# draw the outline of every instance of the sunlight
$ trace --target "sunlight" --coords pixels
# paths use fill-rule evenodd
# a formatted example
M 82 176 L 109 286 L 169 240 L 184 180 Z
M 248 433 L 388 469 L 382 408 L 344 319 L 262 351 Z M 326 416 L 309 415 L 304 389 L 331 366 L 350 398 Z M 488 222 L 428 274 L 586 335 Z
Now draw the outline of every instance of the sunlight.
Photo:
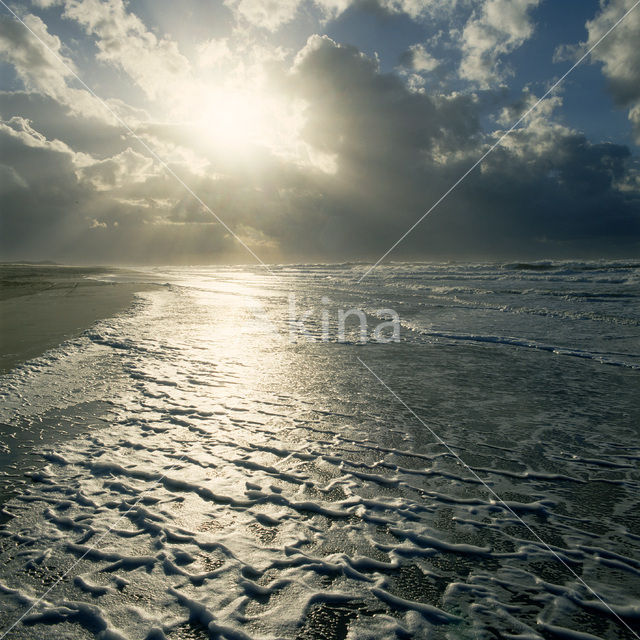
M 202 109 L 202 117 L 200 121 L 201 134 L 211 145 L 223 147 L 227 151 L 243 151 L 256 144 L 263 144 L 269 141 L 268 111 L 270 106 L 263 96 L 235 90 L 223 90 L 212 90 Z
M 242 156 L 254 151 L 260 147 L 267 149 L 276 155 L 290 155 L 299 143 L 300 119 L 295 110 L 280 98 L 260 88 L 250 89 L 223 86 L 195 91 L 192 109 L 199 114 L 193 120 L 201 143 L 212 150 L 235 156 Z M 194 104 L 200 105 L 198 109 L 193 109 Z
M 639 640 L 640 420 L 640 0 L 545 2 L 541 0 L 30 0 L 0 0 L 0 596 L 0 640 L 44 639 L 363 638 L 547 638 Z
M 249 89 L 227 81 L 219 81 L 218 86 L 199 84 L 188 89 L 181 100 L 181 112 L 187 116 L 193 129 L 193 142 L 206 152 L 222 155 L 229 160 L 238 159 L 261 158 L 260 150 L 276 157 L 301 166 L 311 167 L 327 174 L 334 174 L 337 169 L 335 157 L 316 149 L 302 138 L 302 131 L 306 120 L 305 111 L 307 104 L 302 100 L 291 100 L 262 86 L 260 82 L 247 83 Z

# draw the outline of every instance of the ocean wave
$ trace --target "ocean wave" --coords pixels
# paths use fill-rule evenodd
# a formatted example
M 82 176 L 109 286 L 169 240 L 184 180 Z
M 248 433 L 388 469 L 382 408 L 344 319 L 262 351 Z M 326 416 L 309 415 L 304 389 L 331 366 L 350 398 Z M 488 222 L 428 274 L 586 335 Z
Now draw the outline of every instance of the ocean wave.
M 222 638 L 415 637 L 537 637 L 542 634 L 630 639 L 639 614 L 634 590 L 640 571 L 640 540 L 637 425 L 638 403 L 634 387 L 640 357 L 625 348 L 633 331 L 615 324 L 600 332 L 582 318 L 543 325 L 549 340 L 517 338 L 517 328 L 537 328 L 548 319 L 525 317 L 474 280 L 423 301 L 442 312 L 442 330 L 422 325 L 427 307 L 392 284 L 410 267 L 393 264 L 376 283 L 373 301 L 340 275 L 334 294 L 337 304 L 365 300 L 369 310 L 397 301 L 407 313 L 404 341 L 396 345 L 368 345 L 358 352 L 388 387 L 379 384 L 355 357 L 352 345 L 282 341 L 247 326 L 245 291 L 258 289 L 268 315 L 279 318 L 291 279 L 267 286 L 232 269 L 156 272 L 174 285 L 147 292 L 131 312 L 102 322 L 42 366 L 3 376 L 2 433 L 28 436 L 39 461 L 14 459 L 8 472 L 19 477 L 14 496 L 4 506 L 0 531 L 0 629 L 26 616 L 10 631 L 15 638 L 72 637 L 161 640 Z M 622 366 L 618 370 L 525 356 L 530 349 Z M 331 291 L 324 278 L 295 275 L 294 280 L 310 301 Z M 610 313 L 632 313 L 634 298 L 610 298 Z M 587 349 L 563 348 L 563 337 L 579 339 L 578 330 L 594 342 Z M 569 313 L 568 301 L 547 296 L 542 311 Z M 505 349 L 508 360 L 486 349 L 459 348 L 470 343 Z M 237 290 L 202 285 L 227 279 Z M 498 317 L 508 330 L 491 332 Z M 447 279 L 427 287 L 451 286 Z M 387 275 L 391 285 L 376 289 Z M 505 275 L 495 266 L 489 277 Z
M 640 369 L 640 354 L 628 353 L 618 353 L 591 351 L 558 345 L 547 344 L 533 340 L 508 336 L 473 334 L 451 333 L 428 329 L 409 322 L 402 322 L 403 327 L 429 338 L 433 338 L 449 340 L 453 342 L 467 342 L 502 345 L 548 352 L 558 355 L 580 358 L 591 360 L 604 364 L 635 369 Z M 628 359 L 626 360 L 616 358 L 617 355 Z

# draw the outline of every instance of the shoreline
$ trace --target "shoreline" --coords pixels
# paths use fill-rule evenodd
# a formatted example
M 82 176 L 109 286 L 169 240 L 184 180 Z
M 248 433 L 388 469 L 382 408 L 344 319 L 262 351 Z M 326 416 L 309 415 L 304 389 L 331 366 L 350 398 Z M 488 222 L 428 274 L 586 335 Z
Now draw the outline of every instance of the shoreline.
M 6 373 L 17 366 L 44 353 L 68 340 L 79 336 L 95 322 L 110 317 L 127 309 L 132 303 L 137 292 L 150 289 L 153 285 L 141 283 L 111 283 L 87 278 L 112 272 L 116 269 L 46 265 L 4 264 L 0 266 L 0 374 Z

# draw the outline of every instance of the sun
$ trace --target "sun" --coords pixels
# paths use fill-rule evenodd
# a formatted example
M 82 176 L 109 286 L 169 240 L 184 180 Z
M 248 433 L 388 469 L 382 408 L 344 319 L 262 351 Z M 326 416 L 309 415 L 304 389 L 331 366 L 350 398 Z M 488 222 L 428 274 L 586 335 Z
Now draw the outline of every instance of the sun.
M 209 140 L 213 145 L 222 147 L 227 151 L 245 151 L 253 146 L 267 143 L 270 137 L 269 120 L 267 116 L 268 106 L 265 97 L 253 92 L 224 89 L 214 91 L 203 107 L 202 120 L 202 135 Z
M 326 174 L 333 174 L 337 171 L 336 158 L 315 148 L 304 137 L 307 103 L 301 99 L 295 99 L 263 82 L 241 82 L 229 75 L 212 82 L 201 81 L 185 87 L 184 94 L 181 98 L 178 119 L 187 124 L 189 143 L 208 159 L 216 158 L 216 165 L 221 161 L 234 163 L 239 161 L 253 167 L 267 156 L 276 157 L 299 166 L 307 166 Z
M 300 143 L 299 136 L 301 121 L 298 111 L 285 101 L 282 97 L 262 89 L 223 87 L 208 88 L 194 109 L 197 115 L 193 120 L 201 143 L 212 150 L 235 156 L 242 156 L 264 148 L 275 155 L 288 155 L 294 152 Z

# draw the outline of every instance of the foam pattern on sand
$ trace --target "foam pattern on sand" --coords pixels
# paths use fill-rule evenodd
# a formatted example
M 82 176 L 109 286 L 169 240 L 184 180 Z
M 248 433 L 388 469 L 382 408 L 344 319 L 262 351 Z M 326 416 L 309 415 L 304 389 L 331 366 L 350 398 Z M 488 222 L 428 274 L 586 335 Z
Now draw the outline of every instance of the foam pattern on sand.
M 12 475 L 29 474 L 3 509 L 7 520 L 0 531 L 0 630 L 27 613 L 6 638 L 196 639 L 205 638 L 633 638 L 640 629 L 640 488 L 637 397 L 630 391 L 639 374 L 631 367 L 606 367 L 594 360 L 564 358 L 545 350 L 520 350 L 507 342 L 478 344 L 456 338 L 459 326 L 445 332 L 449 338 L 424 342 L 422 331 L 409 332 L 399 344 L 357 346 L 353 343 L 291 343 L 266 325 L 287 325 L 281 313 L 289 288 L 299 286 L 300 296 L 324 295 L 327 278 L 347 288 L 348 278 L 322 265 L 301 274 L 288 266 L 275 284 L 263 275 L 239 271 L 170 272 L 171 286 L 142 294 L 130 312 L 96 325 L 81 338 L 5 376 L 2 422 L 17 431 L 39 424 L 59 437 L 38 447 L 40 462 L 12 469 Z M 427 429 L 366 373 L 356 356 L 367 362 L 426 421 Z M 380 300 L 399 300 L 396 266 L 379 275 Z M 549 274 L 548 270 L 508 266 L 499 273 Z M 413 322 L 425 322 L 415 304 Z M 429 429 L 448 442 L 444 448 Z M 257 299 L 265 313 L 254 312 Z

